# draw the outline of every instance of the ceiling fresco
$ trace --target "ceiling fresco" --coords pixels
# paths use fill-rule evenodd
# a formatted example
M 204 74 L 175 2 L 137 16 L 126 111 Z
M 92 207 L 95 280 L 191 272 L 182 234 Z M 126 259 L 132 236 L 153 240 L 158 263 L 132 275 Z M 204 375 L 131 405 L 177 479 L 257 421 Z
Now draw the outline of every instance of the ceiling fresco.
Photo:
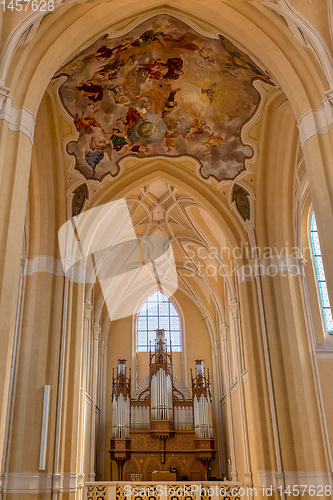
M 71 117 L 79 137 L 67 145 L 67 151 L 75 157 L 75 167 L 88 179 L 101 180 L 106 174 L 117 175 L 119 171 L 118 161 L 126 155 L 141 157 L 156 155 L 191 155 L 201 162 L 200 174 L 205 178 L 212 176 L 219 180 L 235 178 L 245 167 L 245 159 L 252 156 L 253 150 L 249 145 L 243 144 L 240 135 L 242 126 L 254 114 L 261 96 L 252 84 L 256 78 L 272 84 L 270 76 L 244 53 L 223 36 L 213 39 L 203 36 L 178 19 L 164 15 L 155 17 L 138 26 L 125 36 L 116 38 L 105 35 L 58 71 L 54 78 L 67 77 L 59 87 L 60 100 Z

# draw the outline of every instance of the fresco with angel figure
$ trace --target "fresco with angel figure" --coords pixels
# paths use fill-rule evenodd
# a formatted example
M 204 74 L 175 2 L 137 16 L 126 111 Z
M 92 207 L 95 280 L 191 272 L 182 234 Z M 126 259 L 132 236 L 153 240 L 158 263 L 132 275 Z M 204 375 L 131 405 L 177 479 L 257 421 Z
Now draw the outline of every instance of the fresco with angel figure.
M 75 156 L 76 168 L 88 179 L 101 180 L 106 174 L 117 175 L 119 159 L 127 155 L 141 157 L 156 155 L 190 155 L 198 159 L 202 166 L 200 172 L 205 179 L 212 175 L 219 180 L 234 178 L 245 166 L 245 159 L 252 156 L 253 149 L 241 141 L 241 127 L 252 116 L 260 101 L 260 95 L 252 83 L 256 78 L 272 84 L 270 76 L 246 54 L 225 37 L 209 38 L 200 34 L 181 21 L 170 16 L 160 15 L 142 23 L 125 36 L 115 38 L 110 35 L 103 36 L 60 69 L 54 77 L 62 79 L 59 88 L 61 101 L 74 122 L 79 137 L 67 145 L 67 152 Z

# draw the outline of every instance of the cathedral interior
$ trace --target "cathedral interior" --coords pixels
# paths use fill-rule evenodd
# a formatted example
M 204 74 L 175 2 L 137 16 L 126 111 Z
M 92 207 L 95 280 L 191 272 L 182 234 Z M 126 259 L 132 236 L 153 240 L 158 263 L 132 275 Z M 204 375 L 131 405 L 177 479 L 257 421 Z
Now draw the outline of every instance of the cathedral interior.
M 272 496 L 277 500 L 289 496 L 333 496 L 333 413 L 331 372 L 333 368 L 333 110 L 333 0 L 144 0 L 140 3 L 127 0 L 5 0 L 0 3 L 0 391 L 0 500 L 116 500 L 133 499 L 236 500 Z M 152 487 L 148 494 L 126 494 L 127 485 Z M 157 484 L 172 486 L 175 493 L 158 493 Z M 219 493 L 205 492 L 191 486 L 219 487 Z

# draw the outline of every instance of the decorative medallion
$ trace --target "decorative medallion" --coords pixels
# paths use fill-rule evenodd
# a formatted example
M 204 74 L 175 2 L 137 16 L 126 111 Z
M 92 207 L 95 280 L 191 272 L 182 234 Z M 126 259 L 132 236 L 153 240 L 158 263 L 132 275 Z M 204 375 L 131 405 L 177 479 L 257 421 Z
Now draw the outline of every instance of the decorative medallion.
M 245 159 L 252 156 L 253 149 L 242 142 L 240 133 L 243 125 L 253 115 L 261 96 L 252 84 L 255 78 L 272 84 L 270 77 L 244 52 L 223 36 L 213 39 L 200 34 L 180 20 L 170 16 L 160 15 L 142 23 L 125 36 L 115 38 L 105 35 L 59 70 L 54 78 L 66 77 L 58 89 L 62 103 L 71 116 L 78 134 L 77 140 L 69 143 L 66 150 L 75 157 L 75 167 L 88 179 L 100 180 L 106 175 L 116 176 L 119 171 L 118 161 L 126 155 L 141 157 L 157 155 L 177 156 L 186 154 L 195 157 L 202 165 L 200 172 L 205 179 L 214 176 L 217 180 L 232 179 L 245 167 Z
M 233 188 L 232 195 L 232 201 L 235 202 L 237 209 L 241 215 L 244 220 L 250 220 L 250 205 L 249 200 L 248 198 L 249 194 L 244 188 L 237 184 L 235 184 Z
M 81 212 L 84 205 L 85 201 L 88 197 L 88 193 L 87 186 L 86 184 L 82 184 L 74 190 L 74 196 L 72 202 L 72 216 L 76 216 L 77 215 Z

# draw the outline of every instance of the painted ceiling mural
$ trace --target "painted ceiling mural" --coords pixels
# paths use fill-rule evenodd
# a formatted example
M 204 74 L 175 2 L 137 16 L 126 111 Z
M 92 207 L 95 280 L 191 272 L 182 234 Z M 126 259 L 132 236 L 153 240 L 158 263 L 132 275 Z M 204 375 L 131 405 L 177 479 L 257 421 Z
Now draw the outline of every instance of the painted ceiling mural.
M 268 83 L 272 83 L 268 74 L 260 68 L 244 53 L 223 36 L 213 39 L 203 36 L 178 19 L 164 15 L 155 17 L 138 26 L 124 37 L 114 38 L 105 35 L 58 71 L 54 78 L 64 75 L 66 79 L 59 87 L 61 101 L 71 116 L 78 132 L 78 139 L 67 144 L 67 151 L 75 157 L 76 167 L 87 179 L 101 180 L 106 174 L 117 175 L 119 168 L 117 162 L 126 155 L 141 157 L 156 155 L 174 156 L 188 154 L 198 159 L 202 165 L 200 173 L 205 179 L 212 175 L 219 180 L 232 179 L 245 167 L 244 161 L 253 155 L 252 147 L 242 143 L 240 135 L 242 126 L 253 114 L 260 100 L 260 95 L 253 85 L 253 80 L 259 78 Z

